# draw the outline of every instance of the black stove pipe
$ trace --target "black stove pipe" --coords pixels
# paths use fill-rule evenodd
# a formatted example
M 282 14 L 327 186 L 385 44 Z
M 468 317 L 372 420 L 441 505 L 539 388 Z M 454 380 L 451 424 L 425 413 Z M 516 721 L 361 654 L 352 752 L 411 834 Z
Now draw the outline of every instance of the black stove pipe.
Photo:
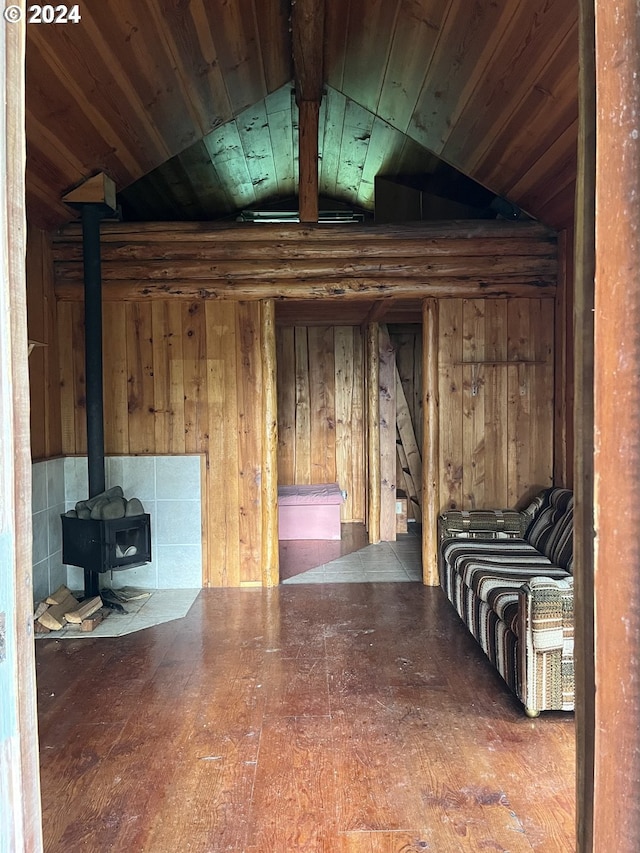
M 104 447 L 103 361 L 101 253 L 100 242 L 100 221 L 107 216 L 112 216 L 114 212 L 108 205 L 100 203 L 81 203 L 83 247 L 85 314 L 85 385 L 89 499 L 105 491 L 106 485 Z M 85 598 L 99 595 L 99 574 L 85 568 L 84 573 Z
M 104 215 L 104 207 L 97 204 L 87 203 L 82 206 L 83 257 L 84 269 L 85 327 L 85 368 L 88 480 L 89 499 L 106 490 L 104 450 L 103 362 L 102 341 L 102 299 L 100 233 L 100 222 Z

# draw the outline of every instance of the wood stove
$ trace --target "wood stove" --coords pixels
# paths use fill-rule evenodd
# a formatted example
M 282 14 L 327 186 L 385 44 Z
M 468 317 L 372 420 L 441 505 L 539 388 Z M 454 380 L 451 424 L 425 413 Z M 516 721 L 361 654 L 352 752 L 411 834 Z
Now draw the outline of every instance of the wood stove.
M 86 411 L 88 463 L 88 487 L 90 500 L 105 492 L 102 321 L 102 298 L 100 232 L 100 220 L 115 215 L 115 188 L 111 186 L 110 199 L 72 203 L 82 212 L 84 286 Z M 99 594 L 99 577 L 101 573 L 143 565 L 151 560 L 150 516 L 144 513 L 117 518 L 74 518 L 66 514 L 62 516 L 63 563 L 84 568 L 84 597 L 92 597 Z
M 91 573 L 103 573 L 108 571 L 128 569 L 151 561 L 151 548 L 150 515 L 146 513 L 141 515 L 125 517 L 117 519 L 83 519 L 62 515 L 63 541 L 63 563 L 78 566 Z

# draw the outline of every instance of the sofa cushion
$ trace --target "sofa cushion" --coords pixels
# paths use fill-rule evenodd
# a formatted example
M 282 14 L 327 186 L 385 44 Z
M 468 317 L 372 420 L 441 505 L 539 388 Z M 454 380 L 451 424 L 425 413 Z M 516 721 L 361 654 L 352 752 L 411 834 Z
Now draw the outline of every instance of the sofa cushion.
M 571 570 L 573 553 L 573 492 L 566 489 L 554 488 L 547 491 L 547 500 L 541 509 L 533 519 L 526 532 L 524 537 L 526 541 L 556 564 L 569 571 Z
M 446 562 L 469 590 L 482 601 L 517 634 L 517 606 L 519 589 L 533 577 L 542 577 L 559 580 L 568 577 L 567 571 L 553 563 L 524 540 L 519 539 L 503 540 L 469 540 L 451 539 L 443 542 L 442 550 Z

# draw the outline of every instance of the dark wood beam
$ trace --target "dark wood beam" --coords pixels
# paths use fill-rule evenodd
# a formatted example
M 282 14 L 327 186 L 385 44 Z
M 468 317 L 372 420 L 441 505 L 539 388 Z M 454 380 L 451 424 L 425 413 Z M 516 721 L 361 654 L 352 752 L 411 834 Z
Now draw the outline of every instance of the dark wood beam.
M 296 100 L 299 110 L 299 182 L 298 189 L 300 222 L 318 222 L 318 144 L 319 110 L 323 94 L 324 80 L 323 48 L 324 40 L 325 0 L 292 0 L 291 15 L 292 44 Z
M 296 101 L 299 105 L 304 101 L 320 103 L 323 94 L 324 80 L 323 48 L 324 42 L 325 0 L 291 0 L 291 27 Z
M 299 213 L 300 221 L 304 223 L 313 223 L 318 221 L 319 212 L 318 195 L 318 151 L 319 101 L 302 101 L 299 106 L 299 181 L 298 185 Z

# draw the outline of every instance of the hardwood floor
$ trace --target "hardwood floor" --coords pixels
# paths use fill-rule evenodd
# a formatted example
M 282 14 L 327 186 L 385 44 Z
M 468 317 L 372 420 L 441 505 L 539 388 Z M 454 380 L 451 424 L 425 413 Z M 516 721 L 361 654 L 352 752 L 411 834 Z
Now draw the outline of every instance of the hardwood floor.
M 36 646 L 38 681 L 44 835 L 46 853 L 85 851 L 235 853 L 397 853 L 477 851 L 561 853 L 574 850 L 574 730 L 572 714 L 549 713 L 530 721 L 463 626 L 440 590 L 412 582 L 289 586 L 271 590 L 203 590 L 186 618 L 116 639 L 40 640 Z
M 279 545 L 279 563 L 281 580 L 286 580 L 341 557 L 354 553 L 368 545 L 368 536 L 364 523 L 342 523 L 341 528 L 341 540 L 280 540 Z

